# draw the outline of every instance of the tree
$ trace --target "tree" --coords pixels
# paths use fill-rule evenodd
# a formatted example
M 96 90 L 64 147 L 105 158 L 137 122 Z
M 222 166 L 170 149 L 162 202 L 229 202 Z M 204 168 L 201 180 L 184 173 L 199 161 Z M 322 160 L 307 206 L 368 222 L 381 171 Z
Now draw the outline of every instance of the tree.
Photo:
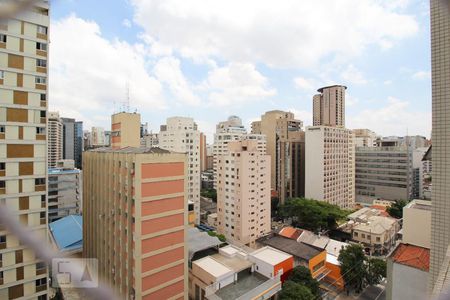
M 408 203 L 408 201 L 404 200 L 396 200 L 391 206 L 386 209 L 386 210 L 392 218 L 393 217 L 399 219 L 403 218 L 403 207 L 405 207 Z
M 303 266 L 299 266 L 294 268 L 288 279 L 294 282 L 305 286 L 309 288 L 311 292 L 314 296 L 318 297 L 320 296 L 320 292 L 319 285 L 318 281 L 313 278 L 309 269 Z
M 278 197 L 272 197 L 271 200 L 271 214 L 272 218 L 277 217 L 278 215 L 279 208 L 279 204 L 280 202 Z
M 386 278 L 387 268 L 386 262 L 384 260 L 376 258 L 369 258 L 371 259 L 368 259 L 367 267 L 368 265 L 367 280 L 368 284 L 373 285 L 379 284 L 383 279 L 384 278 Z
M 287 201 L 286 204 L 280 207 L 280 213 L 285 218 L 292 218 L 295 224 L 300 227 L 306 229 L 317 232 L 318 231 L 328 229 L 326 230 L 336 229 L 338 221 L 343 219 L 347 216 L 349 212 L 341 209 L 338 206 L 329 204 L 325 202 L 301 198 L 295 198 Z
M 341 273 L 344 279 L 347 289 L 354 289 L 358 292 L 363 290 L 364 281 L 367 276 L 366 261 L 366 257 L 362 246 L 357 244 L 351 244 L 342 250 L 341 249 L 338 259 L 341 265 Z
M 216 237 L 222 242 L 225 243 L 226 241 L 226 237 L 222 234 L 218 234 L 217 232 L 213 231 L 209 231 L 207 232 L 209 236 Z
M 283 286 L 281 293 L 280 292 L 279 300 L 313 300 L 316 298 L 306 286 L 291 281 L 287 281 Z

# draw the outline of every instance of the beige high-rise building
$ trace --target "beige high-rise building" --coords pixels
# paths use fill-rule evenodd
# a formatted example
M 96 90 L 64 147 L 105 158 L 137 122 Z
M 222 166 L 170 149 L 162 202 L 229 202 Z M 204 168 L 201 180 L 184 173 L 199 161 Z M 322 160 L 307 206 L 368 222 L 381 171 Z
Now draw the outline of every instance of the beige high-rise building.
M 313 98 L 313 126 L 332 126 L 345 127 L 345 95 L 347 87 L 340 85 L 334 85 L 332 86 L 324 87 L 318 90 L 319 94 L 315 95 Z
M 325 202 L 336 205 L 344 209 L 353 209 L 355 204 L 355 154 L 354 139 L 352 131 L 344 128 L 321 126 L 306 127 L 305 141 L 306 145 L 305 164 L 305 197 Z
M 47 66 L 48 52 L 49 1 L 36 1 L 26 11 L 7 20 L 0 20 L 0 189 L 0 205 L 5 205 L 17 219 L 45 244 L 48 240 L 47 217 L 47 135 L 47 94 L 48 72 Z M 0 299 L 47 299 L 48 287 L 48 274 L 46 265 L 37 258 L 33 252 L 0 225 Z M 7 4 L 2 2 L 2 8 Z
M 218 176 L 217 180 L 218 188 L 217 192 L 218 198 L 217 208 L 218 222 L 218 232 L 225 235 L 228 239 L 238 243 L 253 246 L 258 238 L 263 236 L 270 232 L 271 228 L 270 171 L 270 157 L 261 153 L 258 147 L 258 141 L 252 140 L 244 140 L 242 141 L 233 141 L 228 144 L 228 153 L 218 157 Z
M 267 153 L 271 158 L 271 188 L 276 191 L 277 187 L 279 180 L 278 175 L 279 173 L 277 161 L 277 140 L 287 138 L 289 132 L 301 131 L 303 125 L 302 121 L 295 119 L 294 114 L 290 112 L 279 111 L 277 110 L 267 112 L 261 117 L 261 121 L 256 121 L 252 123 L 252 134 L 262 134 L 266 136 L 267 144 Z
M 48 168 L 55 168 L 57 162 L 63 158 L 63 124 L 61 120 L 58 112 L 49 112 L 48 115 Z
M 100 127 L 92 127 L 91 133 L 90 136 L 90 146 L 94 148 L 107 146 L 108 144 L 107 140 L 106 139 L 105 132 L 104 128 Z
M 433 166 L 432 175 L 433 184 L 432 201 L 431 251 L 430 272 L 430 287 L 432 288 L 435 283 L 450 243 L 450 178 L 449 174 L 450 168 L 450 157 L 448 154 L 450 147 L 450 137 L 448 133 L 450 126 L 450 115 L 449 111 L 450 107 L 450 46 L 449 42 L 450 36 L 450 5 L 449 1 L 436 0 L 431 0 L 431 30 L 432 76 L 432 95 L 433 117 L 432 140 L 433 144 L 432 155 Z
M 197 225 L 200 221 L 200 200 L 201 178 L 201 134 L 197 127 L 197 125 L 192 118 L 180 117 L 167 118 L 167 124 L 162 126 L 159 136 L 159 147 L 172 152 L 183 153 L 188 153 L 188 171 L 187 176 L 188 186 L 187 195 L 189 203 L 194 203 L 195 222 Z
M 186 196 L 188 185 L 188 162 L 186 153 L 174 153 L 157 148 L 135 148 L 123 143 L 119 149 L 106 148 L 85 152 L 83 156 L 84 189 L 83 198 L 83 252 L 85 257 L 98 259 L 99 278 L 103 280 L 113 288 L 119 299 L 151 300 L 156 299 L 187 299 L 188 285 L 188 257 L 186 243 L 186 234 L 188 215 L 188 203 Z M 130 128 L 125 122 L 135 123 L 134 118 L 124 118 L 121 123 L 121 128 Z M 136 131 L 129 134 L 140 136 L 139 126 Z M 113 117 L 113 126 L 117 123 L 117 119 Z M 134 138 L 124 138 L 135 143 Z
M 122 112 L 117 114 L 112 115 L 111 143 L 111 147 L 114 149 L 120 149 L 126 147 L 130 147 L 139 148 L 141 144 L 140 143 L 141 118 L 140 114 L 134 113 L 130 113 Z

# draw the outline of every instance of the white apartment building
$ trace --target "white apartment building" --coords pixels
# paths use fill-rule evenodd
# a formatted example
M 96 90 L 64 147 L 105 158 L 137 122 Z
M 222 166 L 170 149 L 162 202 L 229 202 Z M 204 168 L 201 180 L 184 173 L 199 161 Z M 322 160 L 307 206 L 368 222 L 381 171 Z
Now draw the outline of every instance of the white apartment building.
M 192 118 L 182 117 L 172 117 L 167 119 L 166 125 L 161 126 L 161 130 L 159 136 L 159 147 L 169 151 L 183 153 L 188 153 L 188 192 L 188 202 L 194 202 L 195 223 L 198 224 L 200 221 L 200 200 L 201 178 L 201 155 L 200 140 L 201 134 L 196 124 Z
M 431 200 L 432 181 L 431 171 L 432 173 L 432 161 L 423 159 L 429 148 L 425 147 L 426 148 L 418 148 L 414 150 L 412 154 L 413 182 L 413 187 L 412 189 L 413 197 L 417 199 L 424 199 Z
M 90 144 L 93 147 L 105 146 L 108 144 L 106 140 L 105 132 L 104 128 L 100 127 L 92 127 L 90 138 L 91 139 Z
M 56 162 L 62 159 L 63 155 L 63 124 L 61 120 L 58 112 L 49 112 L 48 115 L 48 167 L 53 169 L 56 165 Z
M 355 151 L 353 135 L 352 131 L 344 128 L 320 126 L 306 127 L 305 141 L 306 145 L 305 156 L 305 197 L 325 202 L 336 205 L 344 209 L 352 209 L 355 204 Z
M 270 156 L 261 153 L 258 149 L 258 141 L 252 140 L 242 140 L 228 143 L 228 154 L 219 156 L 217 166 L 218 170 L 217 185 L 218 200 L 217 209 L 218 221 L 217 219 L 218 232 L 225 235 L 227 239 L 250 246 L 254 245 L 256 240 L 270 232 L 271 228 L 270 175 Z
M 379 137 L 376 133 L 368 129 L 354 129 L 353 132 L 355 140 L 355 146 L 358 147 L 376 147 L 376 142 Z

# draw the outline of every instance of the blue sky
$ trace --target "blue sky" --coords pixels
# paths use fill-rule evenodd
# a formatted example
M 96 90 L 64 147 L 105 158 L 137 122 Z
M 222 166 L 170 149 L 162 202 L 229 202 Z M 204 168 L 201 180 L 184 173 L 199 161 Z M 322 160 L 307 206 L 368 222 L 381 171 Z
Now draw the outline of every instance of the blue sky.
M 175 115 L 193 117 L 211 141 L 215 124 L 233 114 L 241 117 L 246 125 L 266 111 L 274 109 L 291 110 L 307 125 L 311 124 L 312 97 L 317 89 L 328 84 L 343 84 L 348 86 L 346 117 L 348 128 L 369 128 L 383 135 L 419 134 L 429 136 L 431 128 L 431 98 L 428 0 L 326 0 L 320 1 L 224 0 L 116 0 L 112 1 L 54 0 L 52 6 L 50 65 L 50 109 L 59 111 L 62 115 L 84 120 L 86 127 L 99 126 L 109 127 L 109 117 L 127 98 L 128 86 L 132 111 L 137 109 L 155 132 L 166 118 Z

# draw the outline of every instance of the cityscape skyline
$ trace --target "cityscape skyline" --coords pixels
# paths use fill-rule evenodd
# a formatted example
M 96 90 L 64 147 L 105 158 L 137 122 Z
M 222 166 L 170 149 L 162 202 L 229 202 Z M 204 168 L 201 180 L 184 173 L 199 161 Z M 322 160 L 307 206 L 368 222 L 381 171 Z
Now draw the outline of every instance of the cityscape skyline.
M 314 32 L 308 26 L 302 31 L 304 23 L 280 24 L 274 19 L 274 29 L 299 32 L 299 39 L 306 42 L 302 48 L 282 36 L 278 39 L 280 46 L 298 51 L 300 58 L 287 52 L 286 58 L 292 58 L 292 67 L 287 67 L 270 55 L 270 45 L 263 41 L 259 50 L 248 38 L 250 34 L 270 34 L 262 25 L 260 33 L 239 18 L 228 18 L 208 6 L 204 8 L 204 16 L 195 4 L 189 9 L 180 4 L 179 13 L 185 13 L 187 20 L 171 14 L 170 6 L 177 5 L 176 1 L 167 2 L 167 7 L 161 7 L 156 1 L 146 6 L 142 1 L 112 2 L 108 18 L 99 12 L 102 4 L 64 1 L 55 2 L 52 13 L 52 44 L 50 72 L 52 80 L 50 87 L 50 109 L 86 121 L 85 128 L 96 126 L 108 127 L 108 116 L 120 110 L 127 98 L 127 86 L 130 92 L 131 110 L 137 109 L 154 132 L 170 116 L 193 117 L 211 142 L 217 119 L 225 119 L 231 115 L 239 115 L 246 127 L 266 111 L 277 109 L 293 112 L 306 125 L 312 125 L 311 98 L 319 87 L 331 84 L 343 84 L 349 87 L 347 101 L 347 129 L 368 128 L 382 135 L 397 135 L 418 134 L 431 137 L 431 86 L 429 82 L 430 63 L 428 2 L 410 0 L 381 5 L 373 1 L 363 1 L 357 9 L 368 7 L 377 11 L 378 17 L 393 25 L 388 29 L 369 18 L 366 23 L 357 16 L 347 16 L 345 0 L 340 11 L 332 5 L 324 18 L 333 12 L 337 17 L 328 20 L 337 28 L 328 30 L 318 27 L 317 34 L 341 34 L 343 41 L 323 42 L 320 38 L 311 40 L 306 38 Z M 222 42 L 236 42 L 227 39 L 230 34 L 252 53 L 256 53 L 254 58 L 242 55 L 242 50 L 226 51 L 218 46 L 210 52 L 189 54 L 190 44 L 172 44 L 164 38 L 163 28 L 152 23 L 153 31 L 149 30 L 148 22 L 141 19 L 157 11 L 174 22 L 172 31 L 182 22 L 198 22 L 207 26 L 207 18 L 216 18 L 219 23 L 217 30 L 205 34 Z M 239 16 L 248 18 L 258 25 L 262 16 L 266 16 L 269 5 L 265 2 L 252 14 L 246 5 Z M 361 29 L 347 31 L 338 22 L 339 16 L 351 18 Z M 294 4 L 293 8 L 300 12 L 306 9 L 323 8 L 321 4 Z M 348 51 L 348 57 L 342 58 L 342 45 L 345 41 L 360 51 Z M 318 54 L 312 56 L 301 48 L 319 49 Z M 367 34 L 368 28 L 379 31 L 379 37 Z M 280 14 L 286 14 L 286 6 L 279 5 Z M 243 33 L 237 32 L 234 27 L 243 28 Z M 95 71 L 95 66 L 101 67 L 104 72 Z M 77 86 L 91 87 L 80 91 Z M 233 2 L 228 5 L 233 9 L 237 4 Z M 310 66 L 305 61 L 316 62 Z M 78 95 L 76 102 L 72 97 Z

